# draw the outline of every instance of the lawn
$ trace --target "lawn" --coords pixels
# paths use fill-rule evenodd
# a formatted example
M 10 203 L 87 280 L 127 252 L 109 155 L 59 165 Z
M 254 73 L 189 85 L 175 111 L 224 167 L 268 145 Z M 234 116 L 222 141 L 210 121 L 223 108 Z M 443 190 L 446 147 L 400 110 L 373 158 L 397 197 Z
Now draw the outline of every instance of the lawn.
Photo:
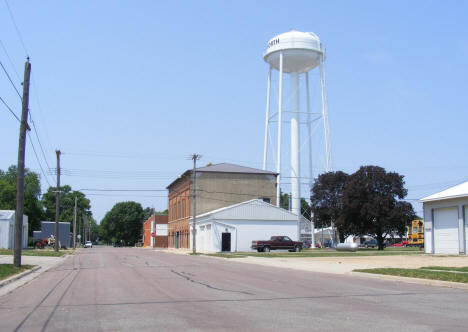
M 43 249 L 23 249 L 22 252 L 22 256 L 43 256 L 56 257 L 60 257 L 66 254 L 70 254 L 73 253 L 73 250 L 61 250 L 58 252 L 53 251 L 55 250 Z M 0 255 L 13 255 L 15 251 L 11 250 L 5 249 L 0 249 Z
M 307 249 L 300 252 L 290 252 L 282 251 L 265 253 L 251 252 L 235 252 L 221 253 L 205 254 L 209 256 L 228 258 L 259 257 L 273 258 L 296 257 L 337 257 L 370 256 L 379 256 L 402 255 L 417 255 L 424 254 L 424 252 L 420 251 L 416 248 L 387 248 L 382 251 L 376 249 L 372 249 L 359 249 L 355 252 L 346 252 L 327 249 Z
M 17 269 L 13 267 L 13 264 L 0 264 L 0 280 L 6 279 L 7 278 L 15 274 L 17 274 L 29 269 L 30 269 L 34 266 L 28 265 L 22 265 L 20 269 Z
M 378 274 L 389 275 L 406 277 L 427 279 L 447 281 L 463 283 L 468 283 L 468 267 L 450 267 L 431 266 L 427 267 L 422 267 L 418 269 L 389 268 L 363 269 L 357 269 L 353 271 L 358 272 Z

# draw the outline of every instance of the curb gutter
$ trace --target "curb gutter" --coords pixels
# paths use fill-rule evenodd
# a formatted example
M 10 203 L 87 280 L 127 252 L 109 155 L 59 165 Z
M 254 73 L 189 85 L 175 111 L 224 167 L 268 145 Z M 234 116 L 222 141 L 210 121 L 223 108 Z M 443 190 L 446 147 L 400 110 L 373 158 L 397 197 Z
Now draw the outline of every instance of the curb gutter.
M 26 276 L 41 269 L 41 266 L 36 266 L 34 267 L 21 273 L 15 275 L 4 280 L 0 281 L 0 288 L 5 286 Z

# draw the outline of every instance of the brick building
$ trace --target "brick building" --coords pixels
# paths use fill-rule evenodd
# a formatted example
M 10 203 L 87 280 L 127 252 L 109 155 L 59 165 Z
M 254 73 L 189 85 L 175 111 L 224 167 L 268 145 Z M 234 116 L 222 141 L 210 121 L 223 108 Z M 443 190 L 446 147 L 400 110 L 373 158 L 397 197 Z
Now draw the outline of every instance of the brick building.
M 168 215 L 152 215 L 144 222 L 143 227 L 143 244 L 145 247 L 162 248 L 168 248 Z
M 196 205 L 197 215 L 231 205 L 253 199 L 261 199 L 274 205 L 276 204 L 276 186 L 277 174 L 273 172 L 257 169 L 226 163 L 210 165 L 196 169 L 197 182 L 197 196 Z M 192 195 L 192 170 L 188 170 L 167 187 L 169 192 L 168 221 L 168 248 L 190 248 L 190 228 L 189 220 L 193 211 L 191 193 Z

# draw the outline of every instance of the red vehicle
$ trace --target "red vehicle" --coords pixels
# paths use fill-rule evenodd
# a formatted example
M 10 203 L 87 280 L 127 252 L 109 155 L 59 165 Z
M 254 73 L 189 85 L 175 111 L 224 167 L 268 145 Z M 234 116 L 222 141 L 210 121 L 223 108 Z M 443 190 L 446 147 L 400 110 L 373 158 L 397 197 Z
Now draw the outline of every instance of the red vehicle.
M 407 247 L 408 245 L 408 241 L 404 240 L 403 241 L 396 243 L 393 244 L 392 247 Z
M 268 252 L 271 250 L 275 250 L 280 249 L 299 252 L 303 249 L 303 242 L 297 241 L 293 241 L 287 236 L 273 236 L 268 240 L 256 240 L 252 241 L 251 248 L 260 252 Z

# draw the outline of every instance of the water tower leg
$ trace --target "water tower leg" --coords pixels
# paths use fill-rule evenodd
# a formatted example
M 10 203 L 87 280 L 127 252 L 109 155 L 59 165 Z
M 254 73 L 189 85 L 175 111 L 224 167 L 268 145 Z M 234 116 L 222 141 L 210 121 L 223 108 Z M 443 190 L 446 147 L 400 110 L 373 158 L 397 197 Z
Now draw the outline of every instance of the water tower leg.
M 291 125 L 291 181 L 292 203 L 292 212 L 298 216 L 298 240 L 300 240 L 300 232 L 301 212 L 300 199 L 300 158 L 299 154 L 300 140 L 300 116 L 299 93 L 299 73 L 291 73 Z
M 278 128 L 277 151 L 277 174 L 278 172 L 277 181 L 277 206 L 280 207 L 280 192 L 281 174 L 280 176 L 281 168 L 281 136 L 282 114 L 282 93 L 283 71 L 283 53 L 280 53 L 279 66 L 279 85 L 278 108 Z
M 326 162 L 327 172 L 332 172 L 331 155 L 330 147 L 329 132 L 328 117 L 327 108 L 325 88 L 325 77 L 323 61 L 323 54 L 320 64 L 320 70 L 322 97 L 322 114 L 324 125 L 325 144 L 326 154 Z
M 308 140 L 308 146 L 309 168 L 309 195 L 311 195 L 313 186 L 313 169 L 312 146 L 312 133 L 311 124 L 310 99 L 309 76 L 308 72 L 305 73 L 306 85 L 306 96 L 307 118 Z M 315 229 L 313 219 L 313 215 L 312 211 L 310 216 L 311 226 L 311 248 L 315 248 Z
M 268 139 L 269 119 L 270 103 L 271 83 L 271 78 L 272 68 L 270 64 L 267 85 L 267 92 L 266 111 L 265 128 L 264 147 L 263 166 L 263 170 L 266 170 L 267 153 Z

